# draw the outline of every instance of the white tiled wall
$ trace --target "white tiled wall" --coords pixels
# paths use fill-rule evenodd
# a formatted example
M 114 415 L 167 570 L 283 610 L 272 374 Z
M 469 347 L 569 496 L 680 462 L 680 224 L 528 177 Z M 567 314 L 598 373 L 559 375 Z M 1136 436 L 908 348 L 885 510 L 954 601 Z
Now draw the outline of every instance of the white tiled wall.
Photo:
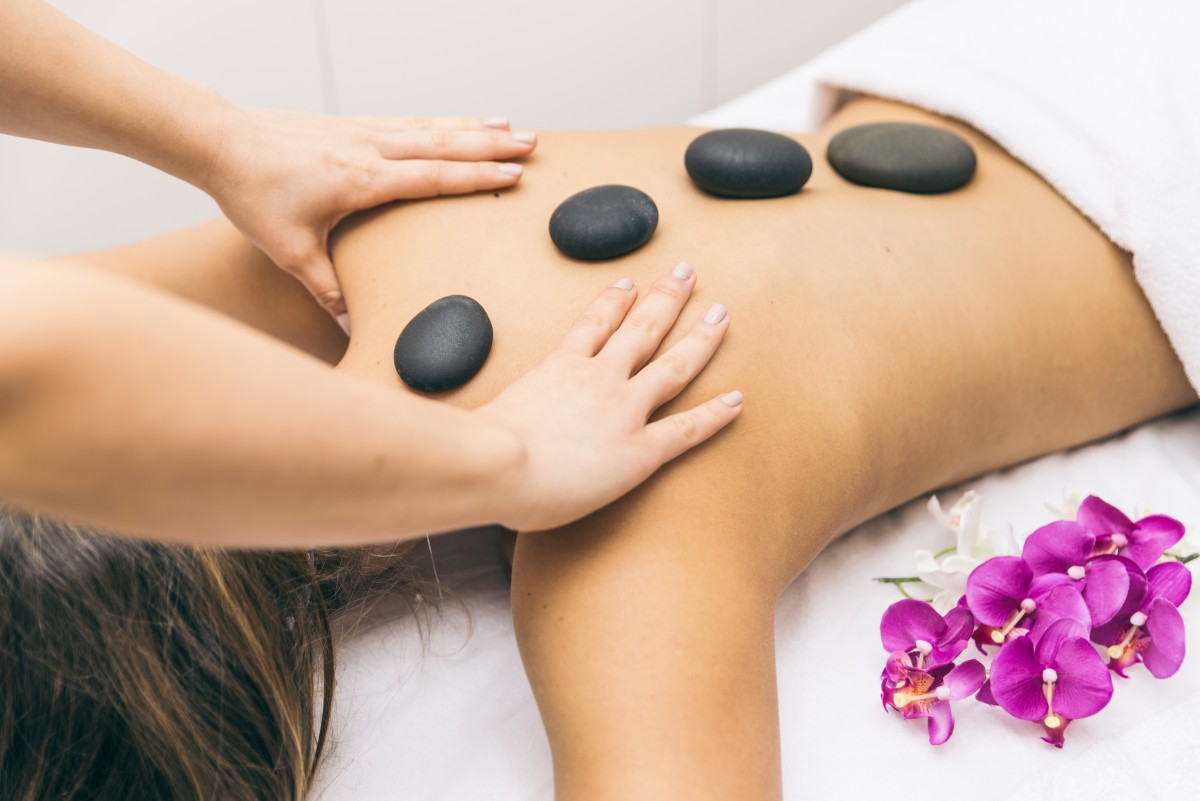
M 65 13 L 163 69 L 208 83 L 238 103 L 355 114 L 507 114 L 523 127 L 625 127 L 674 124 L 783 72 L 897 6 L 903 0 L 505 0 L 463 0 L 443 3 L 389 0 L 51 0 Z M 60 253 L 117 243 L 201 220 L 216 212 L 213 203 L 195 189 L 120 157 L 0 137 L 0 252 Z
M 329 0 L 326 7 L 338 102 L 349 113 L 385 113 L 398 107 L 420 109 L 425 113 L 503 113 L 522 125 L 541 127 L 606 127 L 676 124 L 700 109 L 705 3 L 694 0 L 518 0 L 448 4 L 388 2 L 377 0 Z

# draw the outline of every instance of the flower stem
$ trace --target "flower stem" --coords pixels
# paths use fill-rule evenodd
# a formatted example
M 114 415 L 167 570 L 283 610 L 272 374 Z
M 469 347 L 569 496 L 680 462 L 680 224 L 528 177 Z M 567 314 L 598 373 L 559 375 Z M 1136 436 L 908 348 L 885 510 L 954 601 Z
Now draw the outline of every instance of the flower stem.
M 1198 558 L 1200 558 L 1200 553 L 1194 553 L 1182 556 L 1168 553 L 1167 555 L 1173 558 L 1179 562 L 1185 564 Z
M 905 597 L 914 600 L 920 600 L 931 603 L 931 599 L 922 599 L 916 598 L 905 590 L 902 584 L 922 581 L 919 577 L 877 577 L 872 580 L 881 583 L 886 583 L 894 585 Z
M 934 559 L 939 559 L 944 556 L 956 550 L 957 546 L 950 546 L 940 551 L 934 555 Z

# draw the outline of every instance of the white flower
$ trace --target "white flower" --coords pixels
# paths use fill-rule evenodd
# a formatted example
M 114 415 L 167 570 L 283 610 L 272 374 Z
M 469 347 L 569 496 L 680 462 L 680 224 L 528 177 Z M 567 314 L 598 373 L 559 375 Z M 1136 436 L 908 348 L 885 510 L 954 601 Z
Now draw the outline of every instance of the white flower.
M 1049 503 L 1044 504 L 1046 508 L 1059 519 L 1064 520 L 1076 520 L 1078 510 L 1083 500 L 1078 493 L 1064 488 L 1062 494 L 1062 503 L 1061 507 L 1057 507 Z
M 980 530 L 982 499 L 975 491 L 968 491 L 945 513 L 935 495 L 931 497 L 927 507 L 932 515 L 956 535 L 956 545 L 936 554 L 924 549 L 917 551 L 914 556 L 916 571 L 921 580 L 939 590 L 930 603 L 943 615 L 955 606 L 966 590 L 967 577 L 972 570 L 988 558 L 1001 555 L 1017 555 L 1019 551 L 1011 527 L 1004 531 Z

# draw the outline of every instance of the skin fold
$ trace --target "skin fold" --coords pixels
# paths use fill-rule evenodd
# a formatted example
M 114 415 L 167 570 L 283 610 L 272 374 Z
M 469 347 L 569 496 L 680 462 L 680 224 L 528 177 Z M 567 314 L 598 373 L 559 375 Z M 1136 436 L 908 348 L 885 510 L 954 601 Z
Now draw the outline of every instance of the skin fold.
M 412 316 L 439 296 L 468 293 L 488 309 L 496 334 L 492 353 L 478 377 L 440 399 L 463 408 L 478 408 L 542 358 L 601 287 L 629 275 L 643 293 L 672 263 L 687 258 L 699 274 L 697 288 L 662 350 L 674 345 L 714 301 L 728 306 L 733 326 L 709 368 L 659 415 L 686 408 L 735 386 L 746 393 L 745 411 L 729 430 L 665 468 L 627 497 L 562 530 L 519 535 L 513 567 L 513 610 L 522 657 L 551 742 L 559 800 L 780 798 L 781 794 L 773 618 L 776 598 L 831 538 L 915 495 L 1035 456 L 1096 439 L 1195 402 L 1196 398 L 1132 275 L 1130 259 L 1034 174 L 970 128 L 898 104 L 863 98 L 844 106 L 816 135 L 796 137 L 814 155 L 814 176 L 799 196 L 734 202 L 705 195 L 691 185 L 681 162 L 696 129 L 543 134 L 520 187 L 506 192 L 392 205 L 348 220 L 334 241 L 333 256 L 354 326 L 338 369 L 406 393 L 390 362 L 394 338 Z M 332 362 L 342 347 L 319 310 L 223 222 L 89 259 L 211 305 Z M 852 186 L 834 173 L 822 157 L 829 138 L 851 125 L 880 120 L 923 122 L 954 130 L 974 146 L 980 163 L 971 185 L 945 196 L 916 196 Z M 576 191 L 606 182 L 636 185 L 657 201 L 662 222 L 648 246 L 612 262 L 576 263 L 556 252 L 545 229 L 554 206 Z

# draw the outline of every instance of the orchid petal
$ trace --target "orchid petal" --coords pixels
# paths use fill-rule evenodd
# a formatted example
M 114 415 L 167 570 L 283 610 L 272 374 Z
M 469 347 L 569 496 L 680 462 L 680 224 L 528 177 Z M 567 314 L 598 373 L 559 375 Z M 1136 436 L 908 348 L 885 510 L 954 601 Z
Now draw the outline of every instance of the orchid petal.
M 998 703 L 994 697 L 991 690 L 991 684 L 990 679 L 985 681 L 978 691 L 975 696 L 976 700 L 992 706 L 998 706 Z
M 941 564 L 944 571 L 956 576 L 961 574 L 964 588 L 966 576 L 980 565 L 980 561 L 972 557 L 960 554 L 951 554 L 944 558 Z
M 1117 508 L 1095 496 L 1088 496 L 1080 505 L 1076 515 L 1076 521 L 1084 526 L 1096 536 L 1110 535 L 1114 533 L 1130 534 L 1134 527 L 1134 523 Z
M 986 679 L 986 671 L 983 665 L 978 660 L 973 659 L 965 661 L 957 666 L 947 674 L 942 683 L 950 690 L 950 696 L 948 700 L 955 701 L 964 699 L 978 692 Z
M 947 629 L 946 621 L 927 602 L 911 599 L 904 599 L 891 605 L 885 611 L 880 624 L 881 637 L 884 648 L 889 651 L 912 651 L 917 640 L 924 640 L 932 644 L 938 642 Z
M 1020 550 L 1011 526 L 1007 529 L 1000 532 L 992 532 L 990 539 L 991 539 L 992 549 L 996 555 L 1019 555 Z
M 1038 598 L 1036 614 L 1030 634 L 1035 640 L 1039 640 L 1048 628 L 1060 620 L 1067 619 L 1075 621 L 1082 625 L 1085 631 L 1091 627 L 1090 612 L 1080 592 L 1073 585 L 1061 585 L 1054 588 L 1047 594 Z
M 1077 620 L 1067 617 L 1059 619 L 1039 632 L 1038 636 L 1031 635 L 1035 645 L 1035 655 L 1038 662 L 1044 666 L 1049 666 L 1055 659 L 1058 652 L 1065 642 L 1077 638 L 1086 638 L 1088 634 L 1088 628 Z
M 1032 576 L 1030 568 L 1020 557 L 993 557 L 983 563 L 970 574 L 967 581 L 966 596 L 970 610 L 978 621 L 990 626 L 1003 626 L 1011 614 L 1026 596 Z
M 1183 619 L 1178 610 L 1170 602 L 1163 598 L 1156 598 L 1152 604 L 1150 613 L 1146 622 L 1146 628 L 1150 636 L 1150 646 L 1142 653 L 1142 659 L 1150 673 L 1157 678 L 1162 679 L 1172 676 L 1179 670 L 1185 655 L 1185 628 Z
M 1116 560 L 1125 567 L 1130 582 L 1129 591 L 1120 611 L 1107 623 L 1093 628 L 1090 637 L 1093 642 L 1105 646 L 1115 645 L 1123 639 L 1128 628 L 1130 616 L 1141 608 L 1147 591 L 1147 579 L 1141 568 L 1132 561 L 1124 557 L 1103 557 Z
M 1098 557 L 1088 561 L 1083 589 L 1083 597 L 1090 612 L 1092 625 L 1101 625 L 1110 621 L 1121 609 L 1128 596 L 1130 588 L 1130 578 L 1125 566 L 1115 557 Z
M 947 625 L 947 631 L 939 641 L 939 646 L 968 640 L 975 629 L 975 621 L 973 616 L 967 608 L 956 606 L 945 614 L 944 619 Z
M 889 681 L 898 686 L 906 680 L 906 670 L 914 666 L 907 652 L 901 651 L 895 651 L 888 655 L 881 678 Z
M 1083 637 L 1074 637 L 1063 642 L 1050 666 L 1057 672 L 1057 680 L 1054 686 L 1052 705 L 1056 713 L 1073 721 L 1094 715 L 1106 706 L 1112 696 L 1113 688 L 1111 674 L 1094 647 Z
M 1022 552 L 1022 557 L 1035 574 L 1050 573 L 1065 573 L 1072 566 L 1085 564 L 1095 544 L 1095 536 L 1079 523 L 1072 521 L 1055 521 L 1036 530 L 1026 539 Z
M 982 507 L 982 499 L 973 492 L 967 492 L 954 507 L 959 510 L 960 522 L 957 528 L 956 550 L 958 554 L 969 555 L 973 554 L 976 546 L 979 532 Z
M 940 522 L 950 528 L 949 516 L 943 510 L 939 500 L 936 495 L 932 495 L 926 505 L 927 510 Z
M 922 571 L 932 572 L 940 569 L 938 565 L 937 560 L 932 552 L 926 549 L 919 549 L 914 554 L 914 563 L 917 570 Z
M 1138 521 L 1129 536 L 1129 544 L 1122 552 L 1144 569 L 1148 568 L 1160 558 L 1166 550 L 1181 540 L 1185 532 L 1184 526 L 1179 521 L 1164 515 L 1153 515 Z
M 1041 724 L 1046 736 L 1040 738 L 1045 742 L 1054 746 L 1060 749 L 1064 748 L 1065 738 L 1065 730 L 1072 721 L 1060 716 L 1061 725 L 1053 729 L 1046 725 L 1044 721 Z
M 940 745 L 947 741 L 953 733 L 954 721 L 950 703 L 946 701 L 936 701 L 931 706 L 928 719 L 928 729 L 929 741 L 931 745 Z
M 1160 598 L 1170 602 L 1174 606 L 1179 607 L 1190 593 L 1192 578 L 1191 571 L 1180 562 L 1165 562 L 1150 568 L 1146 573 L 1148 588 L 1143 602 L 1143 610 L 1147 611 L 1153 600 Z
M 1047 573 L 1034 576 L 1030 583 L 1029 596 L 1037 601 L 1044 597 L 1053 589 L 1060 586 L 1068 586 L 1078 591 L 1079 589 L 1078 582 L 1064 573 Z
M 1022 637 L 1005 643 L 992 662 L 990 680 L 991 693 L 998 705 L 1011 715 L 1023 720 L 1037 720 L 1045 716 L 1048 710 L 1048 704 L 1042 690 L 1042 678 L 1044 666 L 1035 659 L 1033 642 L 1028 638 Z
M 943 614 L 954 608 L 956 603 L 962 594 L 952 589 L 943 589 L 934 595 L 930 602 L 936 611 Z

